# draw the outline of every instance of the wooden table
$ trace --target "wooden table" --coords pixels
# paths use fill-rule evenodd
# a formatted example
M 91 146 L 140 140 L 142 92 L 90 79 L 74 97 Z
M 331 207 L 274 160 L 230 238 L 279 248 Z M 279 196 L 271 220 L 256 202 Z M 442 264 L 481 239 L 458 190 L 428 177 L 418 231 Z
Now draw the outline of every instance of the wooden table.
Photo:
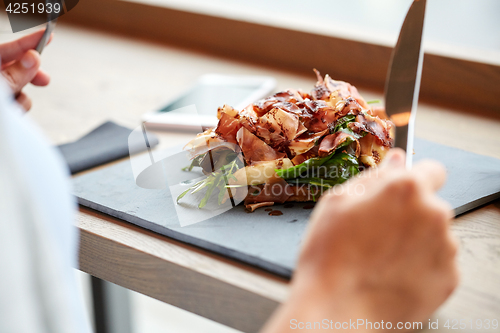
M 278 80 L 278 89 L 302 87 L 307 90 L 315 83 L 313 73 L 306 77 L 291 73 L 215 57 L 205 54 L 105 33 L 60 25 L 53 42 L 43 55 L 43 68 L 52 74 L 52 84 L 46 89 L 30 87 L 26 90 L 34 99 L 34 106 L 29 116 L 38 124 L 53 143 L 58 144 L 74 140 L 108 119 L 133 128 L 139 124 L 141 114 L 160 106 L 162 102 L 184 90 L 200 75 L 211 72 L 234 74 L 272 75 Z M 182 243 L 82 207 L 78 216 L 77 225 L 81 232 L 80 257 L 80 269 L 92 275 L 163 301 L 246 332 L 256 331 L 280 303 L 286 300 L 289 290 L 288 280 L 192 246 Z M 461 244 L 459 259 L 462 272 L 461 286 L 435 316 L 441 319 L 500 319 L 500 200 L 456 218 L 452 227 Z M 417 135 L 433 141 L 500 158 L 500 118 L 483 117 L 477 109 L 470 114 L 424 104 L 419 109 L 416 128 Z M 185 133 L 159 133 L 162 148 L 188 138 Z M 361 91 L 367 99 L 382 98 L 379 93 Z

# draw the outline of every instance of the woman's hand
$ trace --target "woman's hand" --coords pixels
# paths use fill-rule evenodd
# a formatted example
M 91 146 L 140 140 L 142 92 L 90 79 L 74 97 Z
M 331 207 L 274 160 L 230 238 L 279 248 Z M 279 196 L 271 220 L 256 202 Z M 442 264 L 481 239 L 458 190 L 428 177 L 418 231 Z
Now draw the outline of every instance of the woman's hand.
M 292 290 L 290 299 L 278 312 L 267 327 L 267 332 L 292 332 L 290 319 L 299 322 L 321 322 L 325 319 L 342 322 L 355 322 L 359 319 L 375 322 L 391 322 L 394 329 L 399 322 L 425 321 L 448 297 L 458 284 L 458 273 L 456 261 L 457 243 L 450 231 L 449 225 L 453 216 L 451 207 L 434 193 L 444 184 L 446 173 L 442 165 L 431 161 L 419 162 L 410 172 L 404 168 L 404 152 L 394 149 L 388 154 L 381 168 L 368 171 L 322 197 L 312 215 L 308 232 L 304 242 L 296 271 L 292 280 Z
M 43 35 L 44 30 L 39 31 L 8 43 L 0 44 L 1 74 L 4 77 L 14 93 L 17 101 L 27 112 L 30 109 L 32 104 L 30 98 L 21 90 L 29 83 L 38 86 L 45 86 L 49 84 L 50 80 L 49 75 L 40 69 L 40 55 L 34 50 Z

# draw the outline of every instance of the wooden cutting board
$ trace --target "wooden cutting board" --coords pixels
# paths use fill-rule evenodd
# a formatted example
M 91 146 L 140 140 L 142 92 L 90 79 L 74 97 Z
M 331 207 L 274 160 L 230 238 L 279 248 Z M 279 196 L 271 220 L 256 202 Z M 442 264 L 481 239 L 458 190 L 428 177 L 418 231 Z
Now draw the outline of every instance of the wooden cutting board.
M 74 178 L 74 192 L 80 204 L 172 238 L 251 264 L 285 277 L 291 276 L 298 256 L 300 243 L 311 211 L 310 204 L 297 203 L 289 208 L 281 205 L 273 206 L 284 214 L 279 216 L 272 216 L 262 208 L 252 213 L 246 213 L 241 205 L 197 223 L 181 226 L 174 201 L 169 188 L 159 189 L 145 189 L 136 185 L 130 160 Z M 448 181 L 439 194 L 451 204 L 458 215 L 500 197 L 500 159 L 479 155 L 420 139 L 415 139 L 415 160 L 430 158 L 441 161 L 448 169 Z M 183 165 L 173 168 L 167 157 L 163 163 L 171 169 L 167 179 L 182 177 L 175 174 Z M 192 212 L 200 216 L 209 216 L 210 212 L 191 208 Z

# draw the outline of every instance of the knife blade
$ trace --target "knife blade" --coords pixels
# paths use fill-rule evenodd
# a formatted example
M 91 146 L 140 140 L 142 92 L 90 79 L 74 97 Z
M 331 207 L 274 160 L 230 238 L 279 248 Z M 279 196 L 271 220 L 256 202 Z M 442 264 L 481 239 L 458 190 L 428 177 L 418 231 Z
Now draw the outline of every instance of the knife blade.
M 46 9 L 51 8 L 52 8 L 50 12 L 47 12 L 47 25 L 43 35 L 36 47 L 36 50 L 40 55 L 50 39 L 50 37 L 56 25 L 59 12 L 63 9 L 61 4 L 60 10 L 57 14 L 54 9 L 54 4 L 59 2 L 56 0 L 57 1 L 46 0 Z M 49 7 L 47 5 L 50 4 L 52 5 Z
M 37 43 L 36 51 L 40 54 L 42 53 L 49 40 L 52 33 L 55 27 L 57 19 L 55 19 L 47 23 L 47 26 L 43 35 L 38 44 Z
M 406 157 L 406 167 L 411 169 L 413 150 L 414 126 L 417 109 L 420 84 L 422 70 L 423 58 L 422 38 L 424 26 L 426 4 L 426 0 L 414 0 L 407 14 L 401 29 L 397 43 L 393 51 L 386 81 L 385 94 L 385 99 L 386 113 L 395 125 L 395 146 L 403 149 L 407 152 Z

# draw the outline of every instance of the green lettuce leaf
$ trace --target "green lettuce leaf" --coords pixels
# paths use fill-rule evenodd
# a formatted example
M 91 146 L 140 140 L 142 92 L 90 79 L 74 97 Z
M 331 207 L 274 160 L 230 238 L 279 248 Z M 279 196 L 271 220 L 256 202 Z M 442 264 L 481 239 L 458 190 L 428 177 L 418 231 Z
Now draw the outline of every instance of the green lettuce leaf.
M 359 173 L 359 163 L 356 157 L 350 154 L 341 152 L 337 153 L 326 162 L 315 169 L 311 169 L 306 175 L 291 179 L 287 179 L 287 182 L 294 184 L 306 184 L 329 188 L 342 183 Z
M 325 157 L 317 157 L 311 158 L 302 163 L 287 169 L 275 169 L 277 176 L 282 178 L 286 180 L 287 179 L 291 179 L 299 177 L 301 174 L 308 173 L 313 169 L 318 167 L 328 162 L 335 154 L 335 152 L 342 148 L 350 144 L 355 140 L 352 138 L 348 138 L 346 141 L 337 147 L 337 149 L 329 155 Z
M 339 131 L 349 129 L 348 126 L 348 124 L 354 122 L 356 117 L 355 115 L 347 115 L 343 117 L 339 119 L 338 119 L 332 132 L 330 133 L 335 133 Z

